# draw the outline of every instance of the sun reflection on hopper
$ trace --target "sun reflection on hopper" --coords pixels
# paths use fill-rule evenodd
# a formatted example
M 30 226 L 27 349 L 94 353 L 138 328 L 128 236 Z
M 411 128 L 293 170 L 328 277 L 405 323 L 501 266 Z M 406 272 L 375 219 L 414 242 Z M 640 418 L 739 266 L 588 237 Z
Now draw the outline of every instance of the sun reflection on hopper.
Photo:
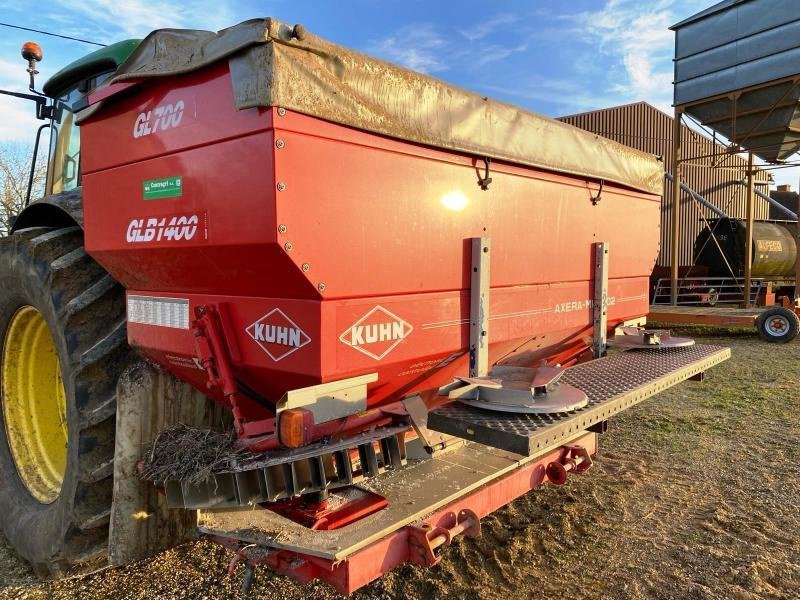
M 449 210 L 460 211 L 466 207 L 469 201 L 468 197 L 460 191 L 452 191 L 443 195 L 440 200 L 442 205 Z

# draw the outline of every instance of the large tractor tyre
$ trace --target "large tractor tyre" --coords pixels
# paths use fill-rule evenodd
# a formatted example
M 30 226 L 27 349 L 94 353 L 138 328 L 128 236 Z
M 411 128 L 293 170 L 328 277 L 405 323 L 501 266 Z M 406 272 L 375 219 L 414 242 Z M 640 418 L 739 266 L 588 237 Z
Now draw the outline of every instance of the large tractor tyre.
M 768 342 L 777 343 L 787 343 L 794 339 L 800 331 L 800 319 L 795 312 L 791 309 L 783 307 L 772 307 L 761 313 L 756 320 L 756 328 L 761 338 Z
M 59 577 L 87 572 L 105 566 L 107 558 L 108 528 L 112 496 L 117 377 L 129 363 L 133 354 L 126 342 L 124 291 L 84 250 L 82 230 L 78 227 L 24 229 L 0 240 L 0 412 L 0 525 L 10 543 L 41 577 Z

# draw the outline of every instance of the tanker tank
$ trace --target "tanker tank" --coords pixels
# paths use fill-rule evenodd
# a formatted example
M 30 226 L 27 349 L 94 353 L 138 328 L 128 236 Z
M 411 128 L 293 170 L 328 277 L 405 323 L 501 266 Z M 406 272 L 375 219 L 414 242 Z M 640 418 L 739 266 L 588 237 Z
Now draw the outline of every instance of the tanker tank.
M 696 265 L 706 267 L 710 277 L 743 277 L 745 269 L 746 225 L 743 220 L 724 218 L 711 220 L 696 238 L 694 245 L 694 261 Z M 752 257 L 752 276 L 769 280 L 785 280 L 794 278 L 797 255 L 796 230 L 797 226 L 794 222 L 756 221 L 753 226 Z

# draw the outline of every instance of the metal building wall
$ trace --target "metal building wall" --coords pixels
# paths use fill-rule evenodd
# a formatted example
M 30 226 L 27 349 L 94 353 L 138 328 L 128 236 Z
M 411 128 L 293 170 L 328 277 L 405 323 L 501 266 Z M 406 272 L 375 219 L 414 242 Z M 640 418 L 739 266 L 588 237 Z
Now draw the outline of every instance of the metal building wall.
M 646 152 L 660 156 L 665 162 L 665 170 L 672 171 L 672 152 L 673 118 L 660 110 L 644 102 L 631 104 L 557 118 L 560 120 Z M 746 187 L 736 182 L 746 179 L 747 161 L 735 155 L 726 155 L 724 146 L 716 145 L 717 157 L 692 160 L 682 165 L 682 181 L 732 217 L 746 218 Z M 703 218 L 714 218 L 715 214 L 684 193 L 681 198 L 681 211 L 680 266 L 692 265 L 692 252 L 694 240 L 704 226 Z M 667 185 L 662 200 L 659 265 L 670 266 L 671 201 L 671 186 Z M 683 157 L 690 157 L 714 154 L 715 143 L 684 125 L 683 130 Z M 769 205 L 762 199 L 756 198 L 755 219 L 769 219 Z M 767 173 L 760 170 L 756 177 L 757 186 L 763 193 L 768 194 Z

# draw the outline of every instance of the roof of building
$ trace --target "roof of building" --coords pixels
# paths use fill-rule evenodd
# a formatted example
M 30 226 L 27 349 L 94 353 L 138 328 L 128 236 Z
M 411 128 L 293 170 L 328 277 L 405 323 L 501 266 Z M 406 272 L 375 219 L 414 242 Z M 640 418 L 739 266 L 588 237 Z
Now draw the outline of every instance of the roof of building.
M 683 20 L 669 27 L 669 29 L 674 30 L 719 12 L 725 10 L 734 5 L 744 3 L 750 0 L 724 0 Z

